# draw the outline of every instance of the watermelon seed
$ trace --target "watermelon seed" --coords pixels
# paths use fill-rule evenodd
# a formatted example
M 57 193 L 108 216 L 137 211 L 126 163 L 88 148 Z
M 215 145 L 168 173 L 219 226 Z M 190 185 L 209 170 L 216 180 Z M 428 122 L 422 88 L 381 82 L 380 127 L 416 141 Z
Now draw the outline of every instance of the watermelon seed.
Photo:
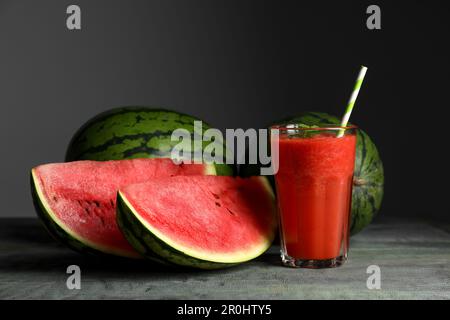
M 53 196 L 53 199 L 56 203 L 58 200 L 56 196 Z
M 100 208 L 100 203 L 98 201 L 94 201 L 95 205 L 99 208 Z
M 219 202 L 215 202 L 216 206 L 221 207 L 220 203 Z
M 90 214 L 90 213 L 89 209 L 85 207 L 84 209 L 89 216 Z
M 221 198 L 219 196 L 219 195 L 216 194 L 212 192 L 210 193 L 217 199 Z
M 229 208 L 226 208 L 230 214 L 234 216 L 236 214 L 229 209 Z

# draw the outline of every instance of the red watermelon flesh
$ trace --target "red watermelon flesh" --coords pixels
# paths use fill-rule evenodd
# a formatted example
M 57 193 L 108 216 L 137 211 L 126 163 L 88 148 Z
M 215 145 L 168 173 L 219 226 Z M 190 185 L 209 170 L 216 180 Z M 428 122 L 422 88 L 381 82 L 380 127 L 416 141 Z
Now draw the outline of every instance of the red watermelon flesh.
M 134 159 L 130 160 L 108 161 L 103 162 L 91 161 L 79 161 L 73 162 L 41 165 L 32 170 L 32 180 L 41 211 L 44 211 L 43 219 L 50 220 L 43 222 L 56 224 L 60 231 L 67 233 L 67 237 L 74 239 L 79 243 L 97 251 L 123 256 L 136 257 L 137 253 L 128 243 L 117 226 L 116 219 L 116 196 L 117 190 L 130 184 L 146 182 L 161 176 L 188 175 L 207 174 L 213 167 L 205 165 L 186 164 L 176 165 L 169 159 Z M 61 234 L 55 236 L 61 239 Z
M 264 252 L 270 245 L 276 229 L 276 217 L 273 194 L 265 177 L 239 178 L 212 176 L 195 176 L 185 177 L 179 176 L 168 178 L 158 178 L 143 184 L 129 185 L 119 191 L 119 199 L 128 209 L 122 212 L 129 217 L 119 216 L 123 219 L 133 220 L 131 225 L 140 224 L 147 232 L 138 232 L 134 235 L 146 234 L 165 244 L 165 250 L 161 246 L 152 248 L 156 253 L 174 263 L 183 264 L 195 267 L 200 266 L 202 262 L 225 263 L 237 263 L 249 260 Z M 206 269 L 211 266 L 206 264 Z M 199 263 L 194 259 L 199 259 Z

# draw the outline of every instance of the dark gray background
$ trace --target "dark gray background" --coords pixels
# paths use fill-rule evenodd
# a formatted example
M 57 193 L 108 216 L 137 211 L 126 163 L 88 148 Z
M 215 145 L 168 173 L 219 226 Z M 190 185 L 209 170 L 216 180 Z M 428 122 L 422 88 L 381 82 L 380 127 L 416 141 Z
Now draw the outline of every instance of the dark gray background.
M 385 164 L 386 176 L 386 194 L 381 215 L 418 216 L 449 219 L 447 200 L 448 158 L 445 152 L 448 145 L 446 115 L 449 87 L 449 11 L 443 2 L 397 1 L 393 4 L 377 1 L 382 10 L 382 30 L 370 31 L 365 27 L 367 1 L 324 2 L 299 5 L 297 1 L 232 1 L 228 0 L 154 1 L 0 1 L 0 96 L 1 118 L 0 134 L 2 139 L 0 196 L 2 205 L 0 216 L 34 216 L 29 192 L 29 170 L 38 164 L 62 161 L 67 144 L 75 130 L 86 120 L 101 111 L 120 105 L 151 105 L 167 107 L 195 115 L 220 128 L 259 127 L 291 114 L 311 110 L 331 112 L 340 115 L 344 109 L 360 64 L 366 64 L 369 68 L 352 120 L 369 133 L 378 146 Z M 82 31 L 66 30 L 66 6 L 77 3 L 82 8 Z

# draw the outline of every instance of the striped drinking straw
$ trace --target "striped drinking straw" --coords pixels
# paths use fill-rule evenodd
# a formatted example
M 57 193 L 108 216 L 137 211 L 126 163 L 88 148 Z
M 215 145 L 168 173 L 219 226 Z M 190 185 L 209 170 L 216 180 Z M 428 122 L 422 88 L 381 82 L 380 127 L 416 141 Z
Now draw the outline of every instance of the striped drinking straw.
M 359 92 L 366 73 L 367 71 L 367 67 L 363 66 L 362 65 L 352 93 L 347 106 L 346 110 L 341 122 L 341 127 L 346 127 L 347 125 L 352 111 Z M 339 138 L 344 136 L 345 130 L 346 129 L 340 129 L 337 136 Z

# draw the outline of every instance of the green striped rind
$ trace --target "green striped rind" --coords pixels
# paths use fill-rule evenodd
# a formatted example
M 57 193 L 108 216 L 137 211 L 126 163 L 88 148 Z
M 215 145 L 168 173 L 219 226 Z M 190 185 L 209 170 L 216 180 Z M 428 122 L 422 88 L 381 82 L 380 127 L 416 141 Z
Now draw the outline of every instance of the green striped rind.
M 383 165 L 377 149 L 375 145 L 367 134 L 363 130 L 359 129 L 357 135 L 357 140 L 354 181 L 352 199 L 351 232 L 352 235 L 360 231 L 370 223 L 380 208 L 383 196 L 384 186 L 384 174 Z M 340 125 L 340 119 L 327 113 L 315 112 L 306 112 L 294 117 L 290 117 L 277 122 L 276 124 L 291 123 L 296 123 L 310 126 L 317 125 Z M 246 176 L 255 175 L 259 175 L 259 165 L 242 165 L 240 175 Z M 273 177 L 269 177 L 272 185 L 274 185 Z
M 134 228 L 132 224 L 126 219 L 122 219 L 117 215 L 119 215 L 119 211 L 117 208 L 116 219 L 120 229 L 127 240 L 133 247 L 137 251 L 144 257 L 152 261 L 163 265 L 170 266 L 175 266 L 167 260 L 164 260 L 159 256 L 155 254 L 147 247 L 146 243 L 137 238 L 132 231 Z
M 66 155 L 66 161 L 87 160 L 95 160 L 100 161 L 139 158 L 170 158 L 173 147 L 180 142 L 171 140 L 172 132 L 177 129 L 186 129 L 193 134 L 194 130 L 194 121 L 200 120 L 194 117 L 174 111 L 145 107 L 123 107 L 110 110 L 100 114 L 90 120 L 78 130 L 70 142 Z M 233 175 L 233 168 L 225 164 L 215 164 L 217 175 Z M 192 147 L 192 153 L 197 159 L 201 150 Z M 218 156 L 223 156 L 226 150 L 222 140 L 223 150 L 218 150 Z M 203 131 L 209 129 L 209 125 L 203 122 Z M 203 142 L 202 149 L 207 146 L 210 142 Z M 197 133 L 201 135 L 202 131 Z
M 355 166 L 355 171 L 352 200 L 351 233 L 354 234 L 360 231 L 371 222 L 373 218 L 380 209 L 383 197 L 384 189 L 384 172 L 383 165 L 376 147 L 368 135 L 363 130 L 358 130 Z
M 116 216 L 119 227 L 123 232 L 128 241 L 133 245 L 136 250 L 144 256 L 154 261 L 168 261 L 172 264 L 201 269 L 217 269 L 231 267 L 237 264 L 227 263 L 218 263 L 194 258 L 183 253 L 169 246 L 158 238 L 139 221 L 131 209 L 126 204 L 122 196 L 119 191 L 117 198 L 117 212 Z

